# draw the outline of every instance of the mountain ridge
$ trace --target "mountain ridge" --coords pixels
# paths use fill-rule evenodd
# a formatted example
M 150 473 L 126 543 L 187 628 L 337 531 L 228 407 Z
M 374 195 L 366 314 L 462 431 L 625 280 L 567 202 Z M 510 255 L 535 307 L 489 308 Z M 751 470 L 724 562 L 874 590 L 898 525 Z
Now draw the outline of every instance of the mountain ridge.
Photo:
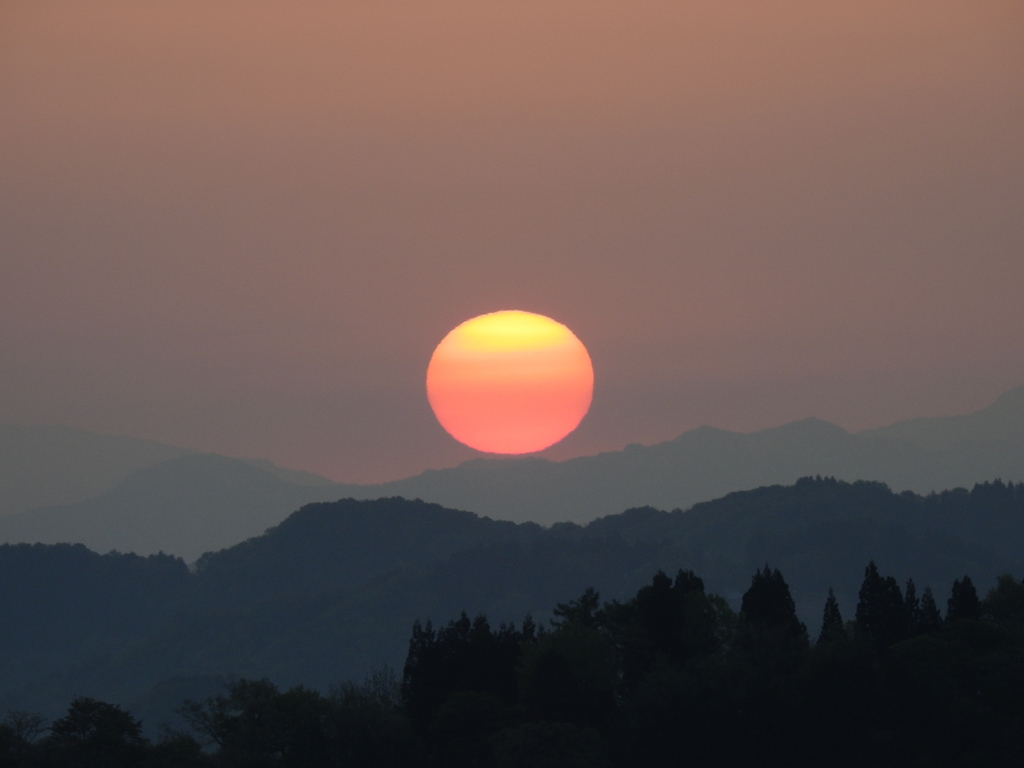
M 911 441 L 870 434 L 854 434 L 821 419 L 809 418 L 752 433 L 740 433 L 704 426 L 685 432 L 675 439 L 649 446 L 632 445 L 622 450 L 554 462 L 534 457 L 514 460 L 479 458 L 450 469 L 432 470 L 413 477 L 374 486 L 348 487 L 357 499 L 374 495 L 417 497 L 503 519 L 530 520 L 544 524 L 567 520 L 581 523 L 629 507 L 648 505 L 664 509 L 685 508 L 735 490 L 774 484 L 788 484 L 803 476 L 821 474 L 847 480 L 880 480 L 897 489 L 924 493 L 967 485 L 996 477 L 1024 480 L 1024 423 L 1017 442 L 959 443 L 943 450 L 929 450 Z
M 334 495 L 334 486 L 292 484 L 248 461 L 209 454 L 192 453 L 135 471 L 113 488 L 95 498 L 72 505 L 46 507 L 0 518 L 0 538 L 8 542 L 83 543 L 97 552 L 118 551 L 145 554 L 168 552 L 193 561 L 206 551 L 222 549 L 259 534 L 307 503 L 329 499 Z
M 993 403 L 971 414 L 946 417 L 924 417 L 902 420 L 888 426 L 858 433 L 867 436 L 880 436 L 908 441 L 932 450 L 947 449 L 960 442 L 1018 442 L 1024 432 L 1024 384 L 1001 394 Z
M 809 418 L 751 433 L 737 433 L 704 425 L 654 446 L 632 444 L 622 449 L 555 462 L 536 456 L 505 458 L 477 457 L 452 468 L 429 470 L 409 478 L 373 485 L 340 484 L 315 475 L 282 469 L 268 462 L 193 452 L 139 469 L 96 497 L 68 504 L 40 507 L 0 519 L 0 541 L 84 542 L 97 551 L 169 552 L 192 560 L 258 534 L 281 521 L 302 504 L 345 498 L 367 499 L 398 496 L 421 499 L 497 519 L 550 525 L 567 521 L 583 523 L 633 507 L 685 508 L 735 491 L 796 481 L 807 475 L 830 476 L 849 481 L 878 480 L 901 492 L 929 493 L 997 478 L 1024 480 L 1024 387 L 1017 387 L 974 415 L 897 423 L 883 429 L 852 433 L 821 419 Z M 211 474 L 215 466 L 225 474 L 218 482 Z
M 134 471 L 194 452 L 188 449 L 134 437 L 100 434 L 61 425 L 38 425 L 4 424 L 0 426 L 0 516 L 22 512 L 36 507 L 76 503 L 100 494 L 112 488 Z

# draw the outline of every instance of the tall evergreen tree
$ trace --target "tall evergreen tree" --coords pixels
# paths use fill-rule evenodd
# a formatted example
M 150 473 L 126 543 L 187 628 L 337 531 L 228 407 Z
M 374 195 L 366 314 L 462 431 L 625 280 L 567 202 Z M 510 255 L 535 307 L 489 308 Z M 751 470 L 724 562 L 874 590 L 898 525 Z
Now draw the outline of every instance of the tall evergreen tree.
M 784 627 L 795 634 L 806 633 L 806 628 L 799 620 L 796 614 L 795 603 L 791 595 L 790 590 L 779 569 L 772 570 L 767 563 L 763 570 L 756 571 L 749 588 L 742 598 L 740 615 L 746 623 L 771 627 Z
M 958 579 L 954 581 L 951 595 L 947 603 L 947 622 L 972 619 L 979 619 L 981 615 L 981 607 L 977 592 L 969 576 L 965 575 L 962 580 Z
M 766 564 L 764 569 L 755 572 L 750 587 L 742 597 L 739 625 L 733 649 L 740 655 L 747 658 L 754 666 L 777 673 L 795 668 L 803 657 L 809 645 L 806 627 L 797 616 L 789 587 L 778 569 L 773 570 Z
M 415 621 L 403 674 L 402 696 L 409 713 L 420 723 L 426 723 L 450 695 L 461 692 L 486 694 L 506 704 L 514 701 L 518 693 L 516 666 L 519 660 L 523 643 L 535 639 L 533 622 L 524 623 L 524 632 L 517 631 L 513 625 L 502 624 L 496 632 L 492 631 L 486 617 L 481 614 L 471 621 L 464 611 L 458 620 L 449 622 L 447 627 L 435 630 L 429 620 L 425 627 Z
M 942 617 L 930 587 L 926 587 L 922 595 L 917 628 L 917 632 L 921 634 L 932 633 L 937 632 L 942 626 Z
M 887 646 L 906 637 L 908 633 L 907 607 L 902 593 L 896 581 L 892 576 L 881 578 L 873 559 L 865 569 L 865 577 L 859 593 L 859 600 L 856 612 L 856 622 L 859 629 L 872 637 L 882 646 Z
M 916 594 L 916 586 L 912 578 L 907 581 L 904 593 L 904 602 L 906 617 L 908 635 L 913 636 L 920 633 L 919 629 L 921 621 L 921 604 Z
M 830 641 L 842 636 L 844 632 L 843 622 L 839 607 L 832 588 L 830 586 L 824 609 L 822 625 L 817 643 L 820 644 Z
M 692 572 L 680 570 L 674 580 L 662 571 L 656 573 L 650 584 L 641 588 L 633 599 L 622 603 L 615 601 L 604 606 L 596 617 L 596 623 L 612 640 L 622 660 L 624 684 L 627 688 L 635 684 L 658 658 L 681 664 L 697 656 L 713 654 L 721 647 L 719 618 L 712 600 L 705 594 L 703 581 Z

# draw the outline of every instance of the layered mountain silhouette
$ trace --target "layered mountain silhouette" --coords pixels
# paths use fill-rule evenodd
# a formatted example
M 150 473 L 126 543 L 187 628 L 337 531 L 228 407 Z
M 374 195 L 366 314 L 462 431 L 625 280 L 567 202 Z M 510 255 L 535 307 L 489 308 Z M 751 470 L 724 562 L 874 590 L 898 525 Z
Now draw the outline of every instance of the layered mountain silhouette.
M 410 478 L 377 485 L 338 485 L 318 476 L 284 470 L 271 464 L 182 451 L 166 462 L 155 457 L 172 447 L 146 443 L 138 449 L 136 471 L 128 472 L 128 443 L 102 476 L 111 487 L 93 497 L 42 507 L 0 518 L 0 542 L 83 542 L 97 551 L 168 552 L 193 560 L 204 552 L 217 550 L 255 535 L 278 522 L 303 503 L 348 497 L 364 499 L 394 496 L 422 499 L 504 520 L 549 524 L 568 521 L 583 523 L 635 506 L 680 510 L 734 491 L 766 485 L 788 484 L 807 474 L 886 482 L 892 489 L 927 493 L 993 479 L 1024 480 L 1024 386 L 1008 392 L 982 411 L 966 416 L 910 420 L 855 435 L 827 422 L 812 418 L 746 435 L 702 426 L 670 441 L 558 462 L 538 458 L 474 459 L 452 469 L 430 470 Z M 41 460 L 31 477 L 82 477 L 87 473 L 71 460 L 45 471 Z M 19 498 L 39 497 L 42 491 L 21 490 Z M 86 441 L 86 433 L 76 433 L 75 440 Z M 120 472 L 120 483 L 109 479 Z
M 60 425 L 0 425 L 0 517 L 43 506 L 68 505 L 91 499 L 111 489 L 137 470 L 187 455 L 198 455 L 197 451 L 163 443 L 124 436 L 99 434 Z M 316 474 L 282 468 L 262 459 L 240 459 L 292 484 L 312 486 L 332 485 L 331 481 Z
M 974 415 L 945 418 L 915 419 L 855 435 L 820 419 L 808 419 L 745 435 L 704 426 L 669 441 L 648 447 L 633 444 L 623 450 L 554 463 L 538 459 L 475 459 L 453 469 L 435 470 L 375 488 L 371 493 L 417 497 L 503 519 L 530 520 L 546 524 L 558 521 L 584 522 L 634 506 L 648 505 L 663 509 L 684 508 L 734 491 L 763 485 L 792 483 L 801 476 L 821 474 L 847 480 L 878 480 L 895 489 L 926 493 L 996 478 L 1024 479 L 1024 386 L 1002 395 L 995 403 Z M 370 496 L 357 488 L 352 495 Z
M 221 549 L 260 534 L 306 503 L 338 497 L 334 485 L 303 485 L 286 481 L 273 472 L 253 463 L 210 454 L 189 454 L 134 471 L 114 487 L 95 498 L 69 505 L 45 507 L 0 519 L 0 538 L 7 542 L 81 543 L 97 552 L 172 553 L 191 562 L 207 551 Z
M 302 684 L 322 688 L 386 664 L 401 666 L 415 619 L 444 623 L 463 612 L 487 614 L 493 623 L 522 620 L 527 611 L 545 623 L 555 605 L 595 586 L 605 600 L 628 598 L 658 570 L 692 569 L 736 607 L 755 570 L 767 562 L 784 573 L 802 619 L 816 629 L 829 586 L 834 588 L 844 617 L 852 618 L 865 565 L 873 558 L 883 573 L 931 587 L 943 606 L 953 580 L 969 573 L 984 595 L 1000 572 L 1024 572 L 1024 485 L 988 484 L 929 497 L 893 493 L 882 484 L 807 478 L 795 484 L 734 493 L 683 512 L 634 509 L 580 526 L 566 522 L 548 528 L 493 520 L 427 503 L 398 498 L 309 504 L 261 536 L 201 558 L 190 571 L 182 560 L 165 556 L 99 555 L 80 545 L 4 545 L 0 553 L 0 706 L 58 712 L 72 695 L 87 695 L 128 705 L 138 701 L 156 726 L 162 700 L 168 716 L 184 697 L 206 695 L 231 677 L 270 678 L 282 685 Z
M 136 470 L 189 454 L 190 450 L 156 442 L 121 436 L 102 435 L 62 426 L 0 425 L 0 515 L 16 514 L 35 507 L 74 503 L 94 497 L 110 489 Z

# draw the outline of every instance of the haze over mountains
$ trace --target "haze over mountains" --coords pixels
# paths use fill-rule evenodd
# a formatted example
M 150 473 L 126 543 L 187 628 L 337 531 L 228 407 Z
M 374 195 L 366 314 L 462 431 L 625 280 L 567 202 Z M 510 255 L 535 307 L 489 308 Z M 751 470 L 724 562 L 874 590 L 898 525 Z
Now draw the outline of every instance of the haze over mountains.
M 555 463 L 534 458 L 495 460 L 478 458 L 451 469 L 428 471 L 414 477 L 377 486 L 373 493 L 424 499 L 502 519 L 529 520 L 546 524 L 561 521 L 585 522 L 635 506 L 648 505 L 663 509 L 684 508 L 734 491 L 766 485 L 791 483 L 802 476 L 821 474 L 847 480 L 878 480 L 895 489 L 926 493 L 998 478 L 1024 479 L 1024 390 L 1024 386 L 1005 394 L 989 407 L 971 416 L 914 420 L 854 435 L 833 424 L 812 418 L 749 434 L 736 433 L 705 426 L 689 431 L 670 441 L 648 447 L 633 445 L 622 450 Z
M 306 503 L 338 497 L 333 485 L 308 486 L 285 481 L 266 469 L 241 460 L 207 454 L 190 454 L 135 471 L 113 488 L 95 498 L 65 506 L 43 507 L 0 520 L 5 541 L 82 543 L 98 552 L 116 551 L 146 554 L 165 552 L 193 561 L 204 552 L 219 550 L 261 533 Z
M 361 499 L 395 496 L 418 498 L 504 520 L 583 523 L 633 507 L 683 508 L 736 491 L 767 485 L 792 483 L 799 477 L 818 474 L 846 480 L 881 480 L 897 491 L 931 492 L 995 479 L 1024 480 L 1024 387 L 1018 387 L 975 414 L 944 418 L 915 419 L 856 434 L 814 418 L 747 435 L 703 426 L 655 446 L 631 445 L 622 450 L 555 463 L 540 458 L 476 459 L 451 469 L 428 471 L 413 477 L 377 485 L 347 485 L 262 462 L 199 453 L 147 441 L 97 435 L 59 427 L 1 427 L 0 542 L 80 542 L 97 551 L 168 552 L 190 560 L 259 534 L 305 503 L 349 497 Z
M 0 425 L 0 514 L 7 515 L 19 513 L 38 506 L 76 503 L 107 491 L 134 471 L 191 453 L 188 449 L 130 437 L 97 434 L 62 426 Z

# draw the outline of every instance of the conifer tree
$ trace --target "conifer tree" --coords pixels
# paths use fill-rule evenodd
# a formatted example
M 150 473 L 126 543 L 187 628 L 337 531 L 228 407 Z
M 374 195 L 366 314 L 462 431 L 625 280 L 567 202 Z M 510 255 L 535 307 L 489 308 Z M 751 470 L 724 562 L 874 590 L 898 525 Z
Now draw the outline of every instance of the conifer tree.
M 825 604 L 821 631 L 817 642 L 820 644 L 830 641 L 842 636 L 844 632 L 843 622 L 839 607 L 832 588 L 830 587 L 828 591 L 828 597 Z
M 742 596 L 739 627 L 734 647 L 752 659 L 759 659 L 754 663 L 779 670 L 794 667 L 808 648 L 809 642 L 806 626 L 797 618 L 794 601 L 787 584 L 778 568 L 773 570 L 766 564 L 763 570 L 755 571 L 750 588 Z
M 922 595 L 918 623 L 916 631 L 921 634 L 937 632 L 942 626 L 942 618 L 933 594 L 930 587 L 926 587 Z
M 912 578 L 907 581 L 904 593 L 904 603 L 907 623 L 908 635 L 914 636 L 920 633 L 921 613 L 921 604 L 916 595 L 916 586 Z
M 965 575 L 962 580 L 954 580 L 951 596 L 948 600 L 946 621 L 951 622 L 970 619 L 979 619 L 981 615 L 981 607 L 977 592 L 969 576 Z
M 859 600 L 856 612 L 856 622 L 859 629 L 873 637 L 880 645 L 887 646 L 906 637 L 908 632 L 908 624 L 907 609 L 903 595 L 897 583 L 892 576 L 881 578 L 873 559 L 865 569 L 865 577 L 859 593 Z
M 722 645 L 718 616 L 714 604 L 704 592 L 703 581 L 691 571 L 680 570 L 674 580 L 662 571 L 656 573 L 650 584 L 639 589 L 635 597 L 623 603 L 616 601 L 605 605 L 596 616 L 597 626 L 610 637 L 624 660 L 624 677 L 627 687 L 637 681 L 658 657 L 680 664 L 696 656 L 715 653 Z
M 766 564 L 763 570 L 757 570 L 752 578 L 751 585 L 742 598 L 738 625 L 730 652 L 757 674 L 771 677 L 790 674 L 801 662 L 810 647 L 806 628 L 796 615 L 795 606 L 788 585 L 778 569 L 773 570 Z
M 751 586 L 743 596 L 741 604 L 741 615 L 746 623 L 763 625 L 769 627 L 783 627 L 789 630 L 795 635 L 802 634 L 806 637 L 806 628 L 799 620 L 796 614 L 795 605 L 788 586 L 779 570 L 772 571 L 767 563 L 763 571 L 758 570 L 752 578 Z

